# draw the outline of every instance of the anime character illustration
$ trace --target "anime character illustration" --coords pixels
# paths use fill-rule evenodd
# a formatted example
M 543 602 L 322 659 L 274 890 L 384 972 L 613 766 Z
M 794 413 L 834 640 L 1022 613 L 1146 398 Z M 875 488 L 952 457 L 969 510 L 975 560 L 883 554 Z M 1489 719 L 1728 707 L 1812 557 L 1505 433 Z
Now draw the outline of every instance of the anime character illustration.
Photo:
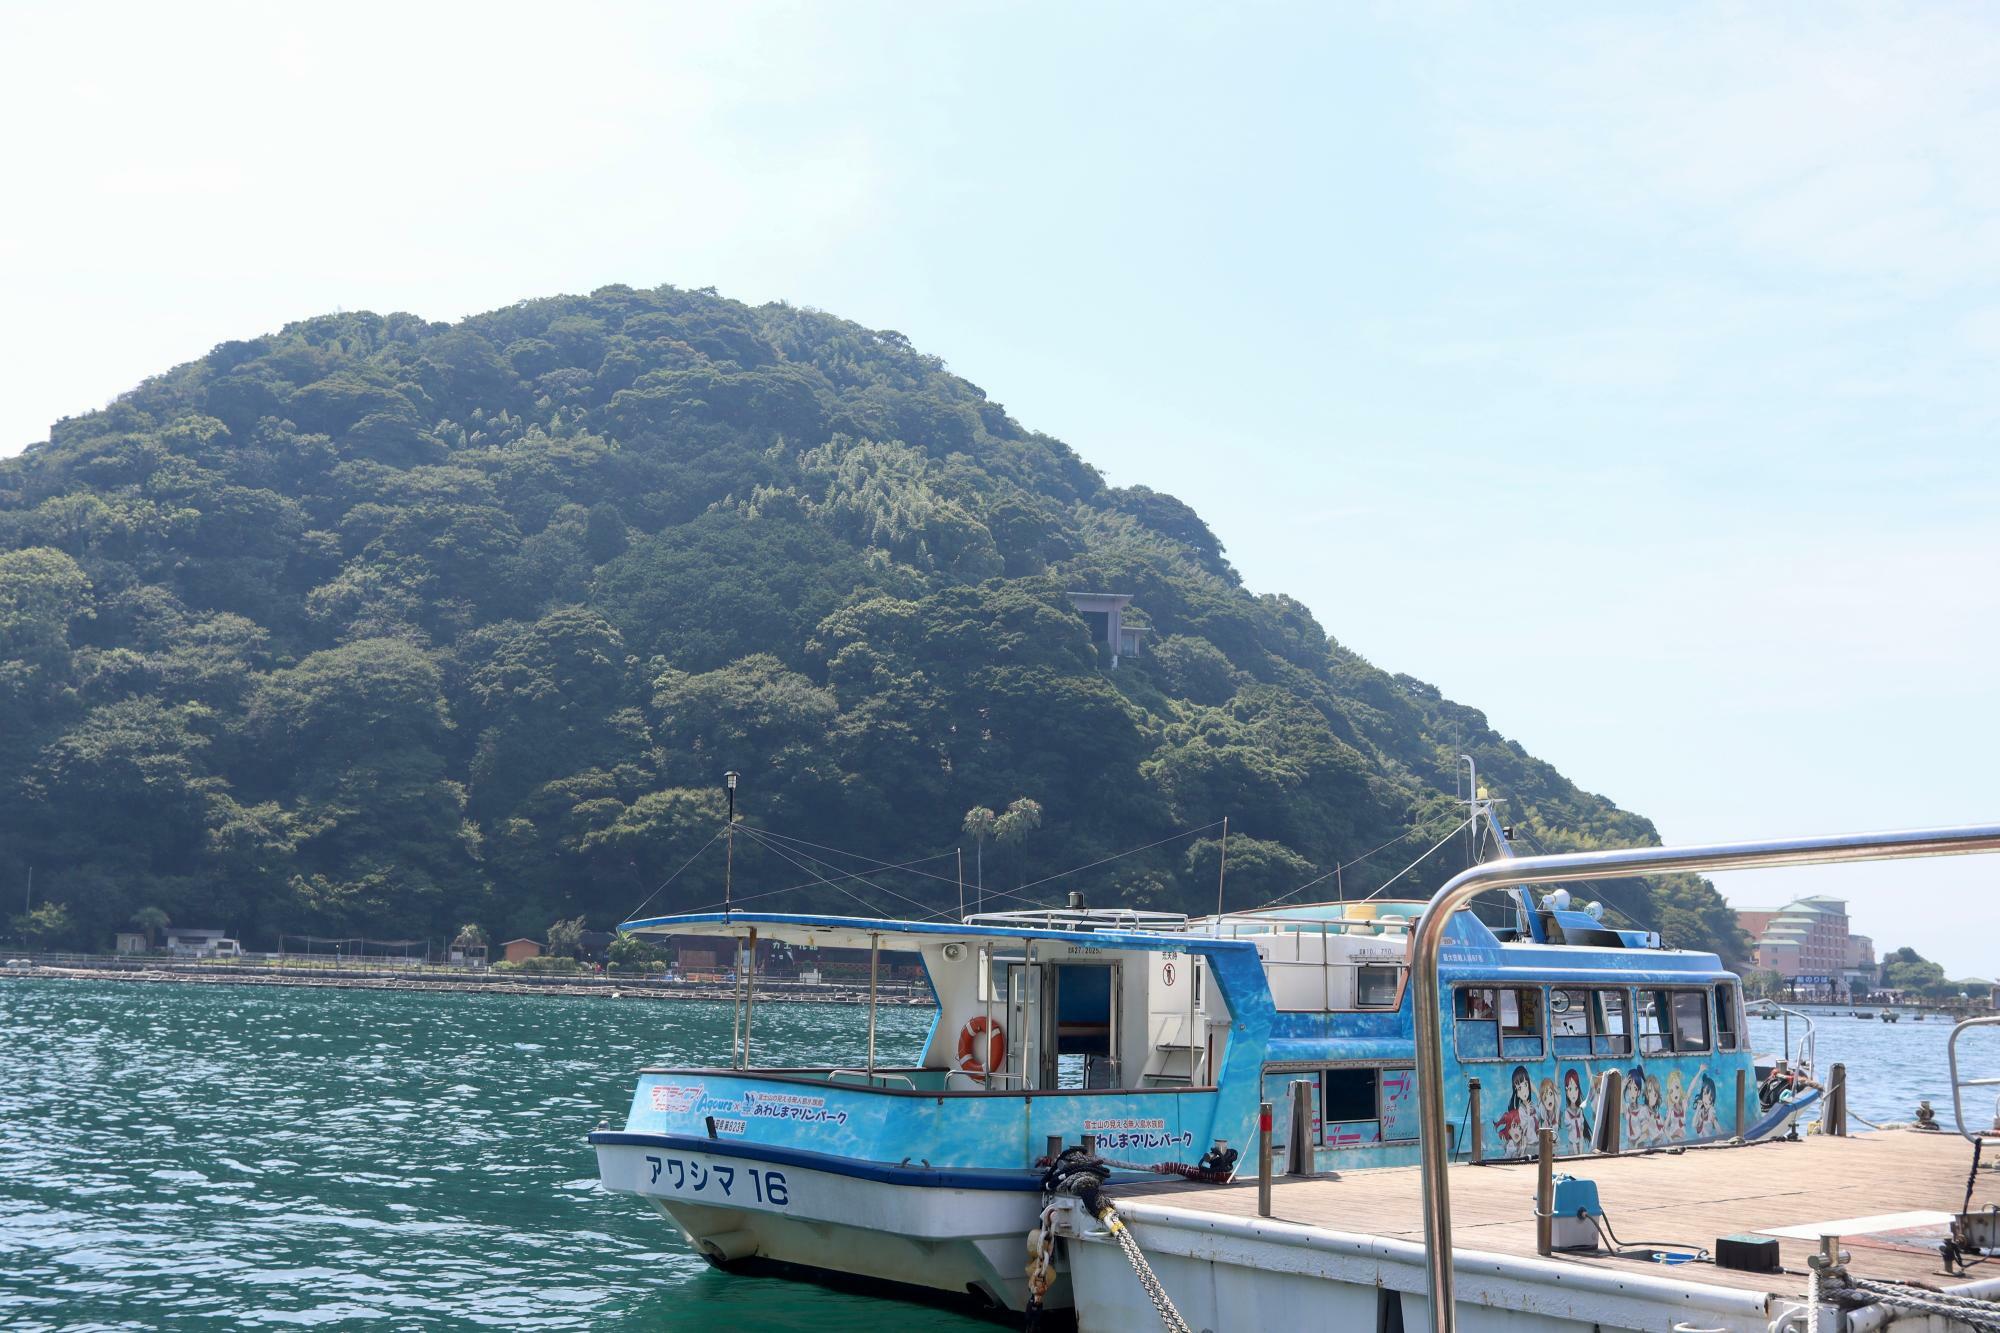
M 1670 1132 L 1664 1105 L 1664 1092 L 1659 1078 L 1649 1075 L 1645 1079 L 1644 1103 L 1641 1114 L 1648 1124 L 1648 1143 L 1659 1144 L 1670 1141 Z
M 1559 1095 L 1555 1081 L 1551 1078 L 1543 1077 L 1539 1083 L 1538 1128 L 1559 1129 L 1560 1122 Z
M 1716 1111 L 1717 1090 L 1714 1078 L 1709 1073 L 1704 1072 L 1698 1075 L 1695 1087 L 1695 1094 L 1690 1112 L 1689 1137 L 1695 1139 L 1704 1139 L 1722 1136 Z
M 1687 1106 L 1686 1086 L 1680 1069 L 1671 1069 L 1665 1082 L 1663 1116 L 1668 1137 L 1675 1142 L 1685 1138 Z
M 1538 1110 L 1532 1077 L 1523 1066 L 1516 1066 L 1511 1077 L 1511 1089 L 1507 1111 L 1495 1122 L 1504 1154 L 1510 1156 L 1525 1156 L 1532 1152 L 1539 1127 Z
M 1569 1151 L 1575 1153 L 1586 1153 L 1591 1150 L 1593 1139 L 1588 1105 L 1580 1072 L 1575 1068 L 1568 1068 L 1563 1073 L 1563 1097 L 1561 1113 L 1561 1133 Z
M 1634 1148 L 1645 1146 L 1651 1142 L 1651 1120 L 1644 1107 L 1645 1072 L 1643 1066 L 1635 1065 L 1626 1075 L 1623 1093 L 1624 1139 L 1626 1146 Z

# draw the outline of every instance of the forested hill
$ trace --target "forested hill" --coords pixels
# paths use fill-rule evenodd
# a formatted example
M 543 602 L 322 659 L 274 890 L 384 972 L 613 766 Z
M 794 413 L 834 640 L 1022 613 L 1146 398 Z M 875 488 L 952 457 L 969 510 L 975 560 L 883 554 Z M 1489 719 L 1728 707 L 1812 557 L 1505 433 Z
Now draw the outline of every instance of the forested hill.
M 1080 887 L 1096 902 L 1208 910 L 1215 899 L 1218 819 L 1230 816 L 1228 895 L 1234 907 L 1271 899 L 1408 833 L 1306 895 L 1366 894 L 1455 824 L 1454 757 L 1468 751 L 1519 833 L 1549 849 L 1655 841 L 1651 824 L 1577 787 L 1423 682 L 1382 671 L 1336 643 L 1295 599 L 1247 591 L 1198 514 L 1146 486 L 1113 487 L 1063 442 L 1034 432 L 898 334 L 783 305 L 752 308 L 705 292 L 614 287 L 438 324 L 408 314 L 327 316 L 215 348 L 0 465 L 0 891 L 68 906 L 70 944 L 101 945 L 145 906 L 266 944 L 282 933 L 449 936 L 461 921 L 538 937 L 558 915 L 610 926 L 709 839 L 722 822 L 721 773 L 736 768 L 750 825 L 899 862 L 965 845 L 965 812 L 1030 798 L 1043 812 L 983 849 L 988 889 L 1009 888 L 1149 843 L 1159 846 L 1028 890 L 1037 901 Z M 1606 886 L 1606 899 L 1679 944 L 1739 953 L 1732 917 L 1704 882 Z M 850 890 L 885 914 L 956 904 L 950 883 L 903 874 L 765 899 L 770 906 L 858 911 Z M 1112 669 L 1065 590 L 1128 592 L 1146 647 Z M 751 840 L 738 842 L 737 894 L 769 892 L 811 877 Z M 710 855 L 660 893 L 651 910 L 695 908 L 720 898 L 721 860 Z M 1426 892 L 1464 859 L 1448 848 L 1396 886 Z

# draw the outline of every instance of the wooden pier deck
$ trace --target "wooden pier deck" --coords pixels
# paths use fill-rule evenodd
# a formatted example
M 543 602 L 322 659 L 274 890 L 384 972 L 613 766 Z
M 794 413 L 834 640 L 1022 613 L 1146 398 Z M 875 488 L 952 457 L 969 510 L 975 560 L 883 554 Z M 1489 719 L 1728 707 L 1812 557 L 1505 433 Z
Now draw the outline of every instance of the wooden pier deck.
M 1946 1228 L 1937 1215 L 1960 1211 L 1973 1149 L 1964 1138 L 1952 1133 L 1891 1130 L 1843 1138 L 1809 1135 L 1800 1141 L 1558 1160 L 1557 1171 L 1595 1181 L 1610 1228 L 1630 1247 L 1646 1242 L 1712 1250 L 1720 1236 L 1796 1228 L 1799 1234 L 1779 1237 L 1783 1273 L 1741 1273 L 1705 1263 L 1670 1265 L 1600 1254 L 1555 1252 L 1553 1260 L 1787 1297 L 1802 1297 L 1819 1230 L 1839 1234 L 1854 1275 L 1940 1288 L 2000 1275 L 2000 1264 L 1975 1266 L 1967 1275 L 1946 1275 L 1936 1246 Z M 1280 1177 L 1273 1183 L 1273 1220 L 1347 1233 L 1423 1242 L 1420 1173 L 1411 1166 L 1314 1177 Z M 1450 1182 L 1454 1248 L 1522 1257 L 1536 1256 L 1535 1162 L 1452 1166 Z M 1258 1215 L 1255 1176 L 1247 1182 L 1218 1187 L 1169 1182 L 1115 1186 L 1111 1198 L 1248 1218 Z M 1982 1166 L 1973 1207 L 2000 1201 L 2000 1180 Z

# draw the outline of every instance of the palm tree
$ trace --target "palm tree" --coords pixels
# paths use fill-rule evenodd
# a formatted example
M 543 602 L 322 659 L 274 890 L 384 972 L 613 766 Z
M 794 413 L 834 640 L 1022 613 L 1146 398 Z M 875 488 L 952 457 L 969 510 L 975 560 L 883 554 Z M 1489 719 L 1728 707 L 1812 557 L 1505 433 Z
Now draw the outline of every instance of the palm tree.
M 464 924 L 452 941 L 450 949 L 468 954 L 476 951 L 483 954 L 489 943 L 489 936 L 483 927 L 475 923 Z
M 983 847 L 986 840 L 993 836 L 997 818 L 992 810 L 983 806 L 976 806 L 966 813 L 962 827 L 964 832 L 973 836 L 976 844 L 976 878 L 979 908 L 983 911 Z
M 1029 798 L 1021 797 L 1012 802 L 995 822 L 993 831 L 996 842 L 1002 845 L 1019 847 L 1031 833 L 1041 826 L 1043 809 L 1040 803 Z M 1017 889 L 1025 879 L 1024 858 L 1017 853 Z
M 150 952 L 155 946 L 155 939 L 157 932 L 162 931 L 171 924 L 169 917 L 163 910 L 155 906 L 148 906 L 142 908 L 133 915 L 130 923 L 143 931 L 147 939 L 147 947 Z

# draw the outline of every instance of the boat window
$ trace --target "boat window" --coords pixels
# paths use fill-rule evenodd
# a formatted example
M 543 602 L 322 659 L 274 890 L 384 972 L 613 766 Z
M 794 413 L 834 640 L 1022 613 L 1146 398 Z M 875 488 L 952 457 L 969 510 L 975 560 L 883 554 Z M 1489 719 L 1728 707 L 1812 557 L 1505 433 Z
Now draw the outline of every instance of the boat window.
M 1417 1138 L 1414 1069 L 1403 1066 L 1388 1068 L 1345 1068 L 1324 1070 L 1318 1080 L 1322 1090 L 1322 1142 L 1328 1147 L 1355 1147 L 1373 1143 Z
M 1456 1052 L 1461 1059 L 1538 1058 L 1544 1053 L 1543 995 L 1539 987 L 1467 987 L 1456 990 L 1454 1003 Z
M 1639 1038 L 1641 1052 L 1645 1054 L 1671 1053 L 1671 1035 L 1663 1028 L 1661 1016 L 1666 1008 L 1666 991 L 1640 990 L 1637 995 L 1634 1017 L 1634 1026 Z
M 1378 1071 L 1372 1068 L 1354 1069 L 1327 1069 L 1322 1080 L 1324 1091 L 1324 1121 L 1332 1124 L 1378 1119 Z
M 1680 1053 L 1705 1052 L 1710 1049 L 1708 1001 L 1705 991 L 1674 991 L 1672 995 L 1674 1049 Z
M 1737 991 L 1735 982 L 1724 982 L 1714 986 L 1716 1010 L 1717 1046 L 1719 1050 L 1731 1051 L 1737 1049 L 1739 1044 L 1740 1020 L 1740 1009 L 1737 998 Z
M 1593 1019 L 1594 1031 L 1592 1039 L 1592 1054 L 1622 1056 L 1631 1054 L 1631 1035 L 1627 1023 L 1627 993 L 1622 990 L 1600 989 L 1593 992 L 1595 1007 Z
M 1551 1034 L 1558 1038 L 1575 1038 L 1588 1039 L 1591 1034 L 1589 992 L 1583 989 L 1555 988 L 1550 991 Z
M 1376 965 L 1364 964 L 1357 967 L 1355 983 L 1355 1007 L 1363 1009 L 1394 1009 L 1399 1001 L 1403 968 L 1393 965 Z
M 1504 1037 L 1538 1037 L 1542 1032 L 1541 995 L 1539 988 L 1503 988 L 1498 991 L 1501 1029 Z
M 1642 1054 L 1702 1053 L 1711 1049 L 1707 992 L 1703 990 L 1662 990 L 1639 991 L 1637 1017 Z

